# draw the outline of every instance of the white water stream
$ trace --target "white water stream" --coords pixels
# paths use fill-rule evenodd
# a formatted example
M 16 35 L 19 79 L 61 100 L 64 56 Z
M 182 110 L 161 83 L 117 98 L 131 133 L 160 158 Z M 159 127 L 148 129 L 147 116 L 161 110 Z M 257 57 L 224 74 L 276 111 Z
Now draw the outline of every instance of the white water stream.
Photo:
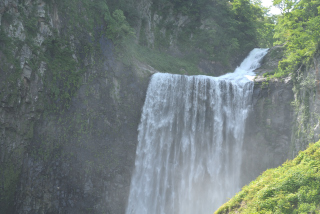
M 254 75 L 253 70 L 259 67 L 259 63 L 266 53 L 268 49 L 254 49 L 234 72 L 218 77 L 177 75 L 158 73 L 153 75 L 149 85 L 139 128 L 138 144 L 136 152 L 135 169 L 132 178 L 126 214 L 211 214 L 222 204 L 240 190 L 239 182 L 245 121 L 250 108 L 253 88 L 254 83 L 248 79 Z

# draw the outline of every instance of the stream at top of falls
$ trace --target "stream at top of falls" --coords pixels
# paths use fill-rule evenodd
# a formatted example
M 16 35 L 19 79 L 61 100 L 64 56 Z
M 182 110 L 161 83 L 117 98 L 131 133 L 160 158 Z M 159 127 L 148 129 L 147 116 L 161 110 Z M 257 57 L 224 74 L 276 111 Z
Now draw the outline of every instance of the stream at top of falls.
M 135 167 L 132 177 L 126 214 L 211 214 L 221 205 L 241 189 L 239 182 L 241 171 L 243 136 L 245 132 L 245 121 L 250 110 L 254 83 L 253 82 L 254 70 L 258 68 L 262 59 L 269 49 L 254 49 L 235 71 L 219 77 L 200 76 L 190 76 L 160 73 L 154 74 L 150 81 L 138 131 L 138 142 L 136 153 Z

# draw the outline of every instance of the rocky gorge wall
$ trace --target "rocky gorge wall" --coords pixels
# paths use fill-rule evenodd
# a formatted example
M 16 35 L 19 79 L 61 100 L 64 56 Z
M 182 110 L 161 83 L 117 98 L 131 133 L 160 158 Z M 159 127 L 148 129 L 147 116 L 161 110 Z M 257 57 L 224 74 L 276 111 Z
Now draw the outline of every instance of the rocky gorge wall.
M 319 114 L 320 101 L 319 92 L 319 82 L 320 78 L 319 73 L 319 56 L 314 57 L 313 64 L 301 66 L 294 74 L 284 78 L 278 78 L 270 79 L 262 75 L 266 73 L 273 72 L 277 69 L 278 62 L 282 59 L 284 49 L 280 46 L 275 46 L 269 50 L 269 52 L 264 59 L 261 67 L 255 71 L 257 75 L 255 79 L 255 85 L 252 105 L 253 109 L 247 120 L 244 148 L 245 152 L 242 168 L 243 174 L 242 183 L 246 184 L 250 181 L 255 179 L 259 174 L 267 169 L 277 167 L 289 159 L 295 158 L 299 151 L 305 150 L 310 143 L 315 143 L 320 139 Z
M 130 178 L 134 163 L 138 124 L 150 74 L 154 72 L 150 67 L 141 63 L 137 65 L 126 65 L 115 59 L 113 43 L 99 34 L 100 29 L 86 32 L 73 31 L 68 23 L 68 19 L 62 12 L 58 1 L 11 1 L 0 1 L 1 22 L 0 51 L 1 124 L 0 165 L 0 213 L 124 213 L 130 182 Z M 78 37 L 75 33 L 83 33 Z M 30 19 L 35 22 L 29 24 Z
M 292 83 L 289 78 L 283 82 L 273 81 L 266 86 L 262 82 L 256 81 L 253 98 L 253 110 L 247 119 L 246 132 L 244 142 L 244 149 L 242 168 L 242 183 L 245 184 L 253 180 L 264 171 L 268 169 L 277 167 L 286 161 L 286 160 L 291 158 L 290 153 L 291 149 L 292 131 L 292 127 L 294 115 L 294 111 L 291 103 L 294 97 L 292 89 Z
M 134 164 L 138 125 L 150 76 L 157 71 L 149 65 L 137 60 L 132 63 L 125 63 L 116 57 L 114 44 L 102 34 L 103 29 L 96 23 L 93 27 L 87 23 L 94 21 L 85 5 L 76 5 L 72 0 L 67 8 L 59 1 L 5 0 L 0 2 L 0 76 L 0 134 L 0 213 L 124 213 Z M 271 82 L 267 85 L 257 80 L 254 93 L 253 106 L 253 113 L 248 120 L 245 144 L 247 154 L 242 167 L 246 175 L 241 180 L 245 183 L 254 178 L 267 168 L 277 166 L 288 158 L 292 140 L 291 122 L 295 117 L 291 104 L 294 99 L 292 89 L 292 81 Z M 157 41 L 155 28 L 162 18 L 152 13 L 149 0 L 135 2 L 141 10 L 141 19 L 136 27 L 138 41 L 142 31 L 149 46 L 154 46 Z M 198 67 L 203 74 L 219 75 L 227 69 L 216 62 L 202 60 Z M 177 31 L 167 36 L 170 41 L 167 52 L 176 55 L 181 54 L 175 43 Z M 180 16 L 176 19 L 168 16 L 166 22 L 175 21 L 176 30 L 189 21 L 187 17 Z M 83 14 L 78 22 L 74 22 L 72 10 Z M 318 107 L 316 100 L 310 99 L 312 103 L 311 113 Z M 239 56 L 229 69 L 243 59 Z M 312 72 L 317 76 L 318 64 Z M 159 33 L 165 31 L 159 27 Z

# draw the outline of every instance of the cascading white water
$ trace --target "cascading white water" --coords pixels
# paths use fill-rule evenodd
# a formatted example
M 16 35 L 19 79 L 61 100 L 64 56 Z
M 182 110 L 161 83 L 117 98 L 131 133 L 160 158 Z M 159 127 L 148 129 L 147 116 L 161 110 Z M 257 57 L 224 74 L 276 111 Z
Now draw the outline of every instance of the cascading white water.
M 245 121 L 250 107 L 253 88 L 253 84 L 249 77 L 254 75 L 253 71 L 260 66 L 259 62 L 267 52 L 267 49 L 254 49 L 235 72 L 219 77 L 174 75 L 160 73 L 154 74 L 149 85 L 139 128 L 138 145 L 136 152 L 135 170 L 132 177 L 127 210 L 126 214 L 193 214 L 198 213 L 211 214 L 223 203 L 240 189 L 239 182 Z

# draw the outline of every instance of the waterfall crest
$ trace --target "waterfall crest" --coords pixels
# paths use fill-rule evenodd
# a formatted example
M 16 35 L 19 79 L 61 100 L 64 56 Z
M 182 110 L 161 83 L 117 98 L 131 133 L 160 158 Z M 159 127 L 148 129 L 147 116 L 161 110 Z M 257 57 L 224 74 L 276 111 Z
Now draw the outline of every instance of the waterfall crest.
M 254 49 L 238 68 L 232 73 L 219 77 L 197 76 L 188 76 L 158 73 L 153 75 L 149 85 L 139 127 L 138 145 L 136 152 L 135 170 L 132 177 L 127 209 L 126 214 L 192 214 L 196 213 L 211 214 L 230 197 L 240 190 L 239 182 L 245 121 L 249 112 L 253 88 L 253 83 L 247 77 L 254 75 L 253 71 L 260 66 L 259 62 L 267 52 L 267 49 Z

